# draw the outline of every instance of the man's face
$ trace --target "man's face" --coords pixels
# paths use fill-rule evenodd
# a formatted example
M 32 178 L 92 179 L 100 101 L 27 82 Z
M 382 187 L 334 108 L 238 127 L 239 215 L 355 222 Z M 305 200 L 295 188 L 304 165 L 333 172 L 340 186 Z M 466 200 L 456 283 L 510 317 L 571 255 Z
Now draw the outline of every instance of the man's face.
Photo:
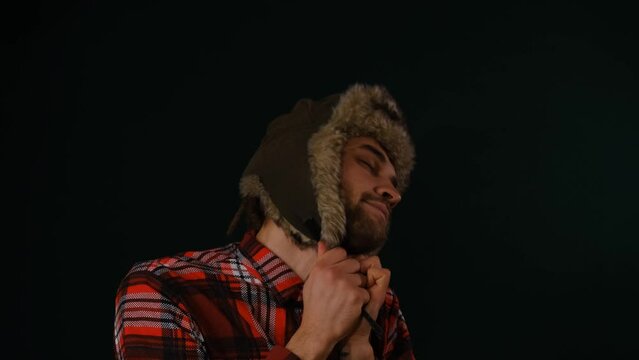
M 390 222 L 391 210 L 402 199 L 396 187 L 396 175 L 395 170 L 385 151 L 377 141 L 368 137 L 356 137 L 348 140 L 344 147 L 342 155 L 342 165 L 341 194 L 345 204 L 346 218 L 346 235 L 343 246 L 352 255 L 373 253 L 379 251 L 386 241 Z

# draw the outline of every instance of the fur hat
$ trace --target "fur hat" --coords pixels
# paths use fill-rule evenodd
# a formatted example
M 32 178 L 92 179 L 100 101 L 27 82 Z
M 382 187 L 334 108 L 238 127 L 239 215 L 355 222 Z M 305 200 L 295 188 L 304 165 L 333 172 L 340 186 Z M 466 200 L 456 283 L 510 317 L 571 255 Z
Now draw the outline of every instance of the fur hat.
M 270 123 L 259 147 L 244 171 L 240 183 L 240 193 L 243 198 L 258 198 L 265 216 L 270 217 L 302 245 L 312 245 L 322 238 L 330 248 L 340 245 L 345 233 L 346 224 L 345 205 L 340 193 L 341 173 L 341 157 L 344 144 L 351 137 L 366 136 L 374 138 L 383 146 L 395 168 L 399 192 L 403 192 L 407 187 L 414 162 L 414 148 L 401 112 L 395 101 L 384 87 L 359 84 L 354 84 L 341 94 L 332 95 L 317 101 L 306 99 L 300 100 L 289 113 L 279 116 Z

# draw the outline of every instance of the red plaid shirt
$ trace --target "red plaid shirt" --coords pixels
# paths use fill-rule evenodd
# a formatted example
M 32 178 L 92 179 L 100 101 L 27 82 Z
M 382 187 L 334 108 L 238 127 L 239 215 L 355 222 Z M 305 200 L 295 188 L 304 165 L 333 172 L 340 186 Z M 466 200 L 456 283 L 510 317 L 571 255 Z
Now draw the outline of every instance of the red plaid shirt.
M 256 240 L 254 231 L 245 234 L 241 242 L 210 250 L 191 252 L 135 264 L 123 280 L 117 293 L 114 334 L 116 355 L 118 359 L 255 359 L 259 358 L 278 359 L 298 359 L 284 347 L 301 323 L 303 281 L 278 257 Z M 414 359 L 407 327 L 396 296 L 389 288 L 385 303 L 376 320 L 384 329 L 383 340 L 371 337 L 376 359 Z M 330 356 L 337 357 L 337 348 Z

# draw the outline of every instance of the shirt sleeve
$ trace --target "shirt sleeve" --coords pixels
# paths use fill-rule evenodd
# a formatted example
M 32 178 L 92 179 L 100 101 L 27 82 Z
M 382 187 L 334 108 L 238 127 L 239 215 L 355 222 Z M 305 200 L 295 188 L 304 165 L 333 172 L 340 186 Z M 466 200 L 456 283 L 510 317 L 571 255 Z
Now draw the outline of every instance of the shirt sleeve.
M 169 359 L 202 360 L 207 358 L 203 337 L 195 323 L 190 317 L 183 305 L 170 299 L 162 283 L 156 276 L 149 272 L 135 272 L 127 275 L 121 284 L 116 295 L 114 332 L 115 352 L 117 359 L 121 360 L 146 359 Z
M 150 271 L 135 271 L 128 274 L 121 283 L 116 295 L 115 308 L 114 339 L 114 349 L 116 360 L 139 360 L 168 359 L 201 360 L 210 358 L 206 349 L 204 337 L 185 305 L 179 301 L 179 297 L 171 291 L 163 280 Z M 299 360 L 299 357 L 282 346 L 275 346 L 265 355 L 268 360 Z
M 415 360 L 413 349 L 407 324 L 400 308 L 399 301 L 397 295 L 389 289 L 386 295 L 385 306 L 382 308 L 383 314 L 377 319 L 383 321 L 384 335 L 382 359 L 406 359 Z

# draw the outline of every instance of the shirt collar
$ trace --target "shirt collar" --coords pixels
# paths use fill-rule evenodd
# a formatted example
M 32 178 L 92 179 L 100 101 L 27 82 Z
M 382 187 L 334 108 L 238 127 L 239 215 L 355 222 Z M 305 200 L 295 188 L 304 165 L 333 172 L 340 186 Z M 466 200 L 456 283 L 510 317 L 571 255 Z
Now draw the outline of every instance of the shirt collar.
M 281 259 L 265 246 L 256 239 L 256 230 L 248 230 L 245 233 L 239 245 L 239 249 L 245 256 L 248 263 L 246 264 L 250 273 L 271 290 L 277 299 L 283 302 L 290 301 L 301 301 L 301 296 L 303 284 L 303 280 Z

